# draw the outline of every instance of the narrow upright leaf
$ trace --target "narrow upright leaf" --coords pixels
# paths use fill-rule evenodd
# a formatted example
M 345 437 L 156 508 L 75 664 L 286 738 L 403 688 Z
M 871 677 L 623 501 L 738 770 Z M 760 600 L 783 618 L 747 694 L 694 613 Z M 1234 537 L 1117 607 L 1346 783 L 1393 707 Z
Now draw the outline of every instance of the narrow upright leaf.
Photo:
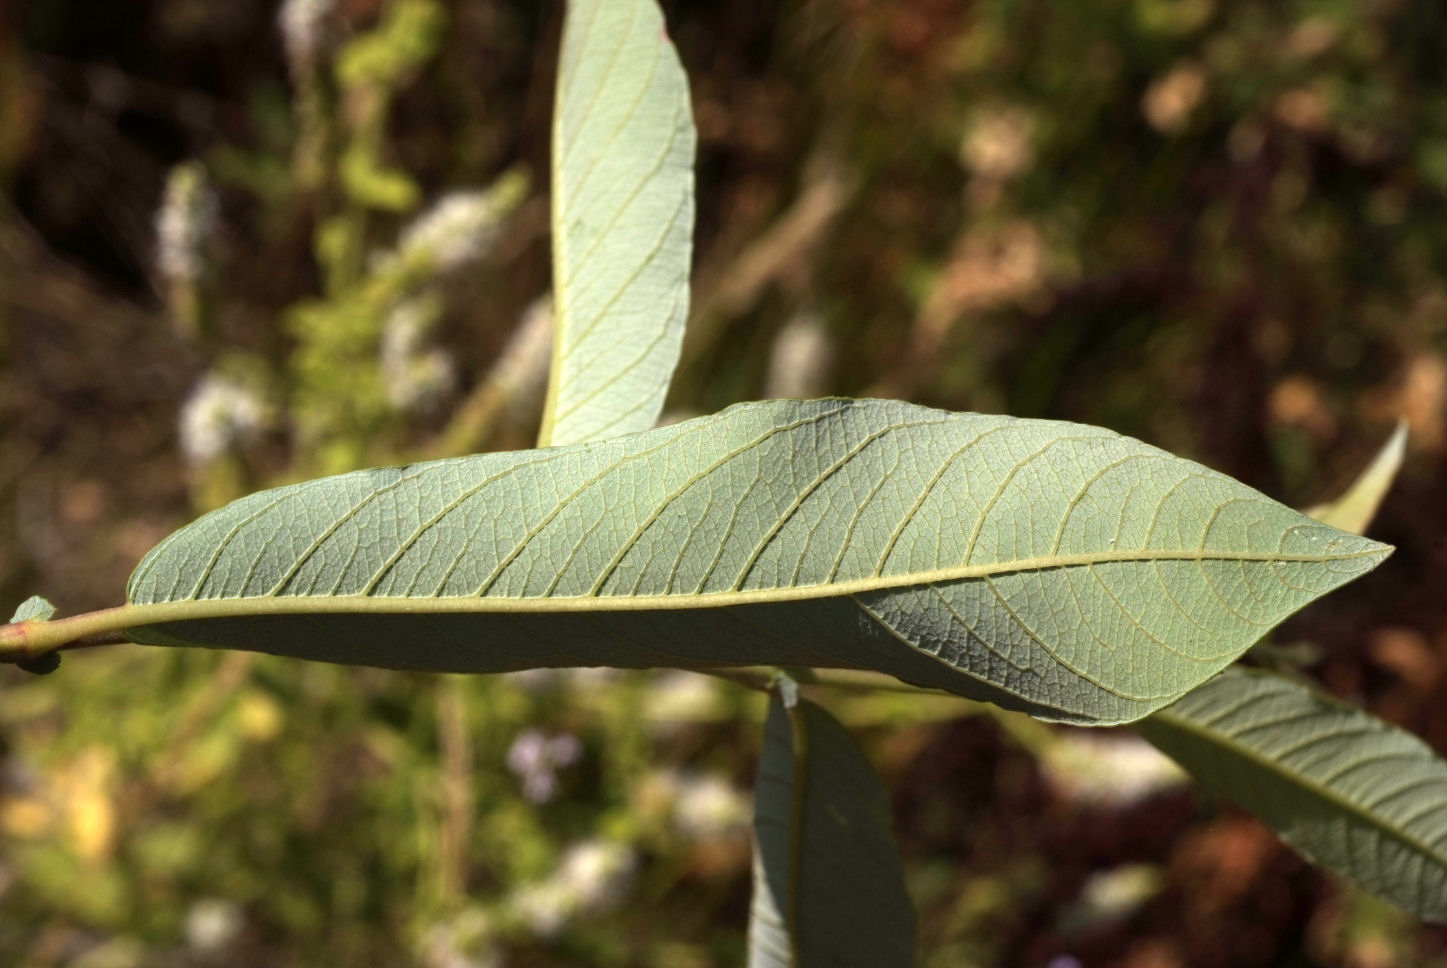
M 1139 719 L 1208 679 L 1294 610 L 1379 564 L 1390 548 L 1319 524 L 1218 473 L 1109 431 L 1066 423 L 944 412 L 892 401 L 836 400 L 748 403 L 712 416 L 600 442 L 364 471 L 258 493 L 212 513 L 164 541 L 140 563 L 128 587 L 131 607 L 84 624 L 86 635 L 121 621 L 137 641 L 244 648 L 330 661 L 446 671 L 495 672 L 542 666 L 707 667 L 758 664 L 870 669 L 1054 719 L 1103 724 Z
M 821 708 L 804 700 L 787 710 L 777 696 L 771 700 L 756 790 L 754 872 L 754 890 L 749 929 L 749 968 L 810 968 L 817 965 L 838 968 L 888 968 L 911 965 L 916 917 L 904 886 L 902 865 L 892 836 L 889 796 L 867 760 L 840 724 Z
M 556 311 L 553 362 L 539 446 L 573 444 L 649 428 L 656 422 L 679 354 L 689 300 L 689 278 L 694 210 L 693 164 L 695 139 L 687 81 L 654 0 L 570 0 L 564 29 L 553 128 L 552 238 Z
M 1345 531 L 1359 534 L 1364 533 L 1396 477 L 1404 457 L 1407 438 L 1407 424 L 1401 422 L 1372 462 L 1341 497 L 1334 501 L 1315 506 L 1306 510 L 1308 516 Z
M 1419 739 L 1357 709 L 1337 703 L 1301 685 L 1275 675 L 1231 669 L 1195 690 L 1172 706 L 1136 724 L 1139 732 L 1214 790 L 1253 811 L 1308 859 L 1345 877 L 1370 892 L 1428 920 L 1447 924 L 1447 764 Z

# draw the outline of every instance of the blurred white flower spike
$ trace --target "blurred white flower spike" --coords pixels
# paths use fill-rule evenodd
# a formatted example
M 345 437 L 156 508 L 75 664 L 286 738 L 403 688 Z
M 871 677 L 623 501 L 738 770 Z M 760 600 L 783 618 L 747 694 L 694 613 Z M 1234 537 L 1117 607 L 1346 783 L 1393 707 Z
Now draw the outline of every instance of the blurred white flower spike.
M 547 938 L 556 936 L 569 921 L 581 915 L 599 915 L 620 906 L 632 882 L 638 863 L 636 852 L 624 844 L 597 839 L 580 842 L 569 848 L 552 874 L 545 879 L 522 888 L 513 895 L 507 906 L 513 916 L 536 935 Z
M 332 0 L 285 0 L 278 14 L 278 24 L 286 50 L 289 67 L 294 78 L 302 78 L 308 75 L 315 64 L 317 55 L 322 45 L 322 34 L 325 21 L 334 6 Z
M 518 325 L 499 357 L 492 374 L 509 408 L 516 413 L 527 413 L 536 407 L 546 389 L 553 337 L 553 308 L 551 294 L 545 294 L 536 299 L 526 308 Z
M 444 195 L 403 230 L 397 249 L 381 258 L 381 269 L 429 269 L 434 272 L 451 272 L 479 259 L 486 254 L 498 237 L 503 221 L 522 199 L 526 191 L 527 179 L 520 171 L 506 172 L 486 189 L 449 192 Z
M 156 215 L 157 251 L 157 268 L 166 280 L 193 282 L 199 278 L 204 268 L 204 248 L 216 225 L 218 214 L 218 202 L 202 168 L 197 162 L 190 162 L 174 167 L 167 180 L 161 206 Z
M 389 402 L 400 411 L 411 411 L 434 405 L 452 390 L 456 382 L 456 372 L 451 356 L 441 348 L 427 345 L 427 338 L 440 308 L 436 300 L 420 297 L 398 303 L 388 315 L 381 337 L 380 368 Z
M 536 729 L 524 729 L 514 740 L 507 754 L 507 766 L 522 781 L 524 796 L 531 802 L 539 804 L 552 800 L 558 790 L 558 770 L 575 764 L 581 758 L 582 746 L 575 736 L 565 733 L 549 736 Z
M 181 448 L 188 462 L 194 465 L 207 464 L 259 433 L 266 423 L 266 407 L 254 390 L 231 378 L 213 373 L 204 377 L 195 387 L 182 408 L 179 428 Z
M 771 351 L 764 397 L 806 399 L 823 395 L 828 388 L 829 371 L 833 361 L 833 351 L 824 322 L 816 313 L 804 312 L 793 317 L 782 329 L 775 340 Z

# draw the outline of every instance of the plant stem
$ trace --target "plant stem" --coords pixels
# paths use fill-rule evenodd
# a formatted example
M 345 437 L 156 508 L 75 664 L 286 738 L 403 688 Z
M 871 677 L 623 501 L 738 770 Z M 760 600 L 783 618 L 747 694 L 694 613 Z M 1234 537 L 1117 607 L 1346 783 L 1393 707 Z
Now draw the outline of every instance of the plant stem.
M 865 691 L 882 691 L 915 694 L 925 693 L 946 696 L 952 695 L 939 690 L 912 686 L 886 674 L 859 669 L 799 668 L 790 667 L 785 671 L 800 684 Z M 690 670 L 740 684 L 760 691 L 769 692 L 775 687 L 777 668 L 768 666 L 741 666 Z
M 121 633 L 133 623 L 128 620 L 134 606 L 120 606 L 49 621 L 25 621 L 0 626 L 0 662 L 18 662 L 28 660 L 62 648 L 119 643 L 125 641 Z
M 122 606 L 49 621 L 25 621 L 0 626 L 0 662 L 22 662 L 60 649 L 123 643 L 125 629 L 162 618 L 151 613 L 168 611 L 167 606 Z M 789 668 L 787 673 L 800 684 L 866 691 L 884 691 L 914 694 L 927 693 L 948 694 L 941 691 L 912 686 L 885 674 L 859 669 L 837 669 Z M 767 692 L 775 686 L 777 669 L 771 666 L 742 666 L 691 670 Z

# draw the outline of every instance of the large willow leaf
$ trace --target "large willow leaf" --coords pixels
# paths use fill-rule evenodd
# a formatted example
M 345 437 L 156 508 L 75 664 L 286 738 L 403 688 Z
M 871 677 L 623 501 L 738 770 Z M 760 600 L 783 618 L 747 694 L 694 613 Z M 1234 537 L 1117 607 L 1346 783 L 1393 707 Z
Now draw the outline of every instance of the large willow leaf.
M 646 429 L 656 422 L 679 354 L 689 299 L 689 277 L 694 207 L 692 169 L 695 140 L 687 81 L 654 0 L 569 0 L 563 38 L 554 118 L 552 208 L 555 305 L 554 355 L 540 445 L 565 445 Z
M 1391 549 L 1313 521 L 1218 473 L 1106 430 L 1065 423 L 938 411 L 892 401 L 825 400 L 748 403 L 705 418 L 596 443 L 359 472 L 254 494 L 206 516 L 164 541 L 140 563 L 129 584 L 131 635 L 141 642 L 246 648 L 323 660 L 423 669 L 484 672 L 567 665 L 706 667 L 731 663 L 866 668 L 1051 718 L 1106 724 L 1132 720 L 1162 706 L 1216 673 L 1288 613 L 1378 564 Z
M 1213 789 L 1253 811 L 1310 860 L 1342 875 L 1372 893 L 1432 921 L 1447 922 L 1447 766 L 1422 741 L 1363 712 L 1325 698 L 1306 687 L 1277 676 L 1232 669 L 1195 690 L 1174 705 L 1137 724 L 1139 732 Z
M 790 710 L 775 696 L 770 704 L 756 790 L 754 888 L 749 930 L 749 968 L 808 968 L 819 964 L 843 968 L 887 968 L 911 965 L 915 923 L 914 911 L 905 890 L 902 864 L 893 838 L 889 795 L 867 760 L 840 724 L 821 708 L 802 700 Z

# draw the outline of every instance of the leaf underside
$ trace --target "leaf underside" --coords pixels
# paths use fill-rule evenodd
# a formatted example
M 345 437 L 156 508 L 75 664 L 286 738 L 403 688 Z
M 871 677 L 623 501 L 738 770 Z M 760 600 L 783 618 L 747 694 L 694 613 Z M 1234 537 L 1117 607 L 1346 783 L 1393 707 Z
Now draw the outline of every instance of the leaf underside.
M 678 358 L 689 304 L 689 280 L 694 215 L 693 172 L 695 137 L 686 78 L 654 0 L 570 0 L 562 44 L 554 122 L 552 211 L 555 306 L 555 343 L 541 445 L 567 445 L 649 428 L 656 422 Z
M 139 564 L 128 587 L 137 642 L 243 648 L 338 662 L 457 672 L 495 672 L 544 666 L 694 667 L 767 664 L 869 669 L 1053 719 L 1114 724 L 1143 716 L 1208 679 L 1294 610 L 1379 564 L 1390 548 L 1319 524 L 1214 471 L 1109 431 L 1067 423 L 941 412 L 894 401 L 837 400 L 748 403 L 696 420 L 592 444 L 472 457 L 354 473 L 257 493 L 210 514 L 165 540 Z
M 1333 701 L 1283 677 L 1231 669 L 1184 697 L 1176 704 L 1136 725 L 1141 733 L 1211 788 L 1252 811 L 1310 860 L 1345 877 L 1366 890 L 1428 920 L 1447 923 L 1447 764 L 1419 739 L 1360 710 Z
M 789 712 L 776 696 L 770 702 L 756 792 L 754 882 L 749 929 L 749 968 L 786 968 L 827 965 L 843 968 L 888 968 L 911 965 L 916 915 L 905 890 L 903 869 L 893 837 L 888 793 L 865 757 L 839 723 L 820 707 L 803 700 Z

